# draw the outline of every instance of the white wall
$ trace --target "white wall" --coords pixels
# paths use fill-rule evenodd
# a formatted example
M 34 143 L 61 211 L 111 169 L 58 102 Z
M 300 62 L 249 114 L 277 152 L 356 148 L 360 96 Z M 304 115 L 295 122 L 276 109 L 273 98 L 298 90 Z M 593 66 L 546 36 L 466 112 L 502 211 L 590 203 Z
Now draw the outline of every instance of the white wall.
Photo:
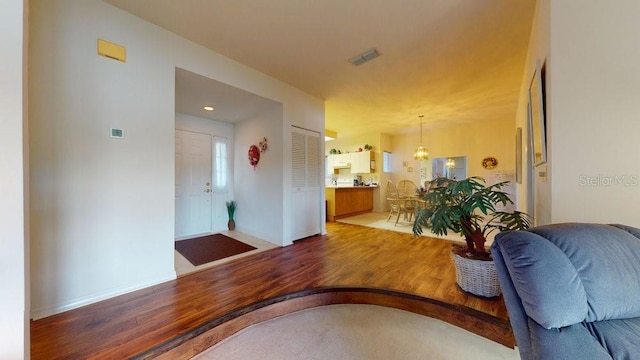
M 158 49 L 151 49 L 149 44 L 161 44 L 164 34 L 98 1 L 34 1 L 32 5 L 32 42 L 30 104 L 32 126 L 30 134 L 32 180 L 31 184 L 32 244 L 32 315 L 37 318 L 174 278 L 173 259 L 173 207 L 174 175 L 174 63 Z M 128 61 L 123 63 L 95 55 L 97 38 L 104 38 L 126 46 Z M 122 127 L 126 133 L 123 140 L 109 139 L 109 127 Z
M 32 240 L 32 316 L 40 317 L 174 278 L 173 257 L 174 213 L 174 131 L 175 125 L 174 92 L 175 68 L 179 67 L 283 103 L 283 128 L 292 123 L 306 124 L 322 131 L 324 114 L 322 101 L 159 28 L 98 0 L 77 0 L 55 1 L 33 0 L 30 109 L 32 121 L 30 167 L 32 174 L 31 190 Z M 127 63 L 122 63 L 96 55 L 96 42 L 99 37 L 127 47 Z M 109 126 L 125 128 L 125 140 L 108 139 Z M 285 194 L 281 199 L 285 218 L 282 238 L 287 239 L 286 216 L 288 200 Z M 287 158 L 285 153 L 282 161 L 276 162 L 283 174 Z M 282 144 L 285 149 L 290 145 L 285 139 Z M 238 216 L 243 211 L 240 203 Z
M 180 113 L 175 113 L 175 128 L 183 130 L 197 132 L 225 137 L 229 139 L 229 145 L 233 146 L 234 129 L 234 125 L 231 123 L 203 118 Z
M 551 86 L 551 125 L 552 169 L 550 178 L 552 222 L 577 221 L 619 223 L 640 227 L 640 183 L 640 142 L 637 137 L 640 132 L 640 71 L 638 67 L 640 63 L 640 20 L 640 3 L 636 0 L 621 0 L 613 2 L 590 1 L 551 1 L 551 14 L 550 78 Z
M 546 86 L 545 103 L 547 108 L 546 113 L 547 133 L 550 134 L 553 127 L 554 120 L 549 110 L 552 104 L 551 94 L 553 84 L 549 81 L 551 72 L 549 64 L 551 60 L 550 53 L 550 0 L 538 0 L 536 4 L 536 8 L 532 24 L 526 62 L 524 67 L 516 116 L 516 127 L 522 128 L 522 169 L 523 179 L 522 184 L 518 185 L 518 191 L 522 194 L 528 194 L 530 198 L 523 196 L 519 197 L 518 209 L 529 213 L 534 216 L 536 224 L 547 224 L 551 222 L 551 196 L 550 175 L 546 181 L 537 174 L 547 168 L 547 174 L 552 173 L 552 168 L 554 148 L 550 137 L 547 137 L 547 163 L 538 166 L 536 171 L 531 162 L 531 156 L 528 141 L 529 133 L 527 111 L 530 84 L 538 61 L 542 64 L 547 64 L 545 82 Z M 529 195 L 527 190 L 532 189 Z
M 268 241 L 278 245 L 285 245 L 283 226 L 283 171 L 283 135 L 282 131 L 283 115 L 282 106 L 275 106 L 270 112 L 266 112 L 254 118 L 236 124 L 236 144 L 234 150 L 234 155 L 237 160 L 234 172 L 235 184 L 234 196 L 237 203 L 236 230 Z M 253 169 L 248 160 L 248 150 L 251 145 L 258 146 L 260 141 L 266 137 L 269 149 L 261 155 L 258 165 Z
M 640 227 L 640 221 L 636 215 L 640 209 L 640 193 L 638 189 L 640 178 L 640 145 L 637 140 L 640 124 L 637 120 L 640 106 L 637 100 L 640 94 L 640 73 L 637 68 L 640 57 L 640 49 L 635 45 L 640 39 L 640 25 L 635 17 L 640 11 L 640 3 L 634 0 L 621 0 L 613 4 L 595 0 L 581 1 L 578 8 L 575 2 L 537 1 L 526 66 L 523 76 L 517 122 L 526 131 L 526 98 L 536 59 L 546 62 L 547 148 L 548 162 L 543 167 L 549 172 L 546 183 L 535 175 L 535 195 L 537 224 L 555 223 L 571 221 L 607 223 L 622 223 Z M 528 205 L 522 200 L 519 205 L 524 209 Z
M 27 270 L 28 236 L 27 228 L 28 216 L 25 212 L 25 199 L 28 199 L 26 185 L 26 125 L 26 86 L 23 82 L 23 74 L 26 74 L 25 54 L 26 44 L 27 4 L 17 0 L 0 2 L 0 41 L 3 45 L 3 55 L 0 61 L 0 154 L 0 223 L 0 282 L 4 292 L 0 299 L 0 359 L 21 359 L 29 357 L 28 291 L 27 287 L 29 275 Z

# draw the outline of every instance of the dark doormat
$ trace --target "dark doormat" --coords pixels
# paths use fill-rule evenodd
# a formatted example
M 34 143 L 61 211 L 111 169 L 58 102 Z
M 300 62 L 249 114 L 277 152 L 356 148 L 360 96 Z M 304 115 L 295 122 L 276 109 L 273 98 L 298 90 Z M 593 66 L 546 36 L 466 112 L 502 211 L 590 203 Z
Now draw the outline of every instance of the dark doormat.
M 256 249 L 256 248 L 231 238 L 222 234 L 215 234 L 192 239 L 175 241 L 175 249 L 195 266 L 221 259 Z

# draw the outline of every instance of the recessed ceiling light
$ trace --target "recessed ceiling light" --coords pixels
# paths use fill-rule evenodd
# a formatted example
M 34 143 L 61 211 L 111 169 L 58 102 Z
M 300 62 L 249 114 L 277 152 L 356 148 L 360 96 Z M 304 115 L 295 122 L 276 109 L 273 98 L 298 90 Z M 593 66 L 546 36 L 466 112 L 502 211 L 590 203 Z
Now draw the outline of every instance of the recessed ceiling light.
M 204 106 L 203 109 L 207 111 L 214 111 L 214 107 L 210 106 Z

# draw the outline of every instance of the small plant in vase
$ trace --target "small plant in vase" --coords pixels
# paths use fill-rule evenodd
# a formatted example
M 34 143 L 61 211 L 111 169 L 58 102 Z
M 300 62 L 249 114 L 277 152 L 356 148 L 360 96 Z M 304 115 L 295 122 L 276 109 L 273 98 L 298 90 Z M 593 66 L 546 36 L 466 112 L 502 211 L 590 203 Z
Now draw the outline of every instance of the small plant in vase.
M 427 206 L 417 211 L 413 229 L 415 235 L 423 234 L 423 227 L 430 229 L 435 235 L 447 235 L 448 229 L 465 237 L 466 247 L 453 245 L 452 254 L 456 263 L 458 284 L 466 291 L 483 296 L 499 296 L 499 290 L 479 290 L 480 294 L 468 287 L 481 284 L 467 285 L 458 263 L 459 258 L 485 262 L 479 265 L 485 268 L 490 265 L 495 273 L 495 268 L 490 255 L 485 246 L 487 235 L 496 230 L 520 230 L 528 228 L 530 224 L 528 215 L 522 212 L 516 211 L 509 212 L 496 210 L 496 206 L 501 205 L 514 204 L 508 194 L 502 190 L 508 183 L 507 181 L 487 186 L 481 177 L 472 177 L 459 181 L 446 178 L 438 178 L 433 181 L 428 192 L 424 197 Z M 495 277 L 495 286 L 497 286 L 497 275 L 491 274 L 492 282 Z
M 226 206 L 229 220 L 228 221 L 228 229 L 230 230 L 234 230 L 235 228 L 235 223 L 234 216 L 236 208 L 236 202 L 232 200 L 226 202 Z

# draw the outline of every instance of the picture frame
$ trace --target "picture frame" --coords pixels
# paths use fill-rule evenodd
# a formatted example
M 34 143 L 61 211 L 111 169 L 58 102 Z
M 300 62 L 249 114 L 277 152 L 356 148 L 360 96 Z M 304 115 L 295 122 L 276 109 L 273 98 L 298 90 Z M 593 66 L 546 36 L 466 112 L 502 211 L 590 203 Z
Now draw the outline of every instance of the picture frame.
M 532 151 L 532 161 L 535 166 L 546 163 L 547 159 L 546 146 L 546 129 L 545 118 L 543 74 L 543 69 L 539 60 L 537 60 L 535 70 L 529 88 L 529 126 Z
M 515 173 L 516 183 L 522 184 L 522 128 L 519 126 L 516 130 L 515 145 L 516 143 L 515 156 L 515 165 L 516 163 Z

